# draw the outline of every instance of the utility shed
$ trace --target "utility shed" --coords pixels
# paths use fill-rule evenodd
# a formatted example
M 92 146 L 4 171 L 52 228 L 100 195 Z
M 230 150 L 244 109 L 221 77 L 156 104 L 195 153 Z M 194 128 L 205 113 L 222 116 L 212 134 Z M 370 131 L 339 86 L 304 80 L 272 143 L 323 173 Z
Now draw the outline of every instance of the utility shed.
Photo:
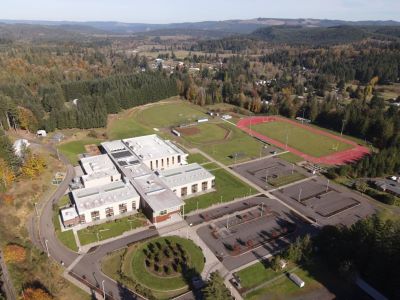
M 301 288 L 305 286 L 305 282 L 298 276 L 294 273 L 290 273 L 289 276 L 290 279 L 297 285 Z

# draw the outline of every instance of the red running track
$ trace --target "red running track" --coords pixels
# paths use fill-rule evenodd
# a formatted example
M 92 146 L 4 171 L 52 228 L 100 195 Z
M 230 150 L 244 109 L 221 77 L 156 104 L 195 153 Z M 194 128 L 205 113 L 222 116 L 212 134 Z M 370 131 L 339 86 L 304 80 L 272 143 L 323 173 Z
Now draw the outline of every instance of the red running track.
M 307 160 L 317 164 L 334 165 L 341 165 L 353 162 L 360 159 L 369 153 L 369 149 L 345 138 L 299 123 L 295 121 L 276 116 L 260 116 L 258 117 L 251 117 L 239 120 L 237 126 L 241 129 L 249 134 L 258 138 L 259 139 L 289 151 Z M 276 121 L 281 121 L 289 123 L 296 126 L 304 128 L 317 134 L 326 136 L 353 146 L 353 148 L 321 157 L 315 157 L 304 153 L 294 148 L 287 146 L 283 143 L 263 135 L 249 128 L 250 124 L 251 125 L 267 122 L 273 122 Z

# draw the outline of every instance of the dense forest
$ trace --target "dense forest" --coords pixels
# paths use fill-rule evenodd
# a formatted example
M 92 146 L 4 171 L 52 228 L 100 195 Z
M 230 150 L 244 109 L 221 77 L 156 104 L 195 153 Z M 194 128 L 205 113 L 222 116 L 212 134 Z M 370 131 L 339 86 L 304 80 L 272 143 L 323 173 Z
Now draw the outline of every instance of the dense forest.
M 22 45 L 6 47 L 0 50 L 0 127 L 6 130 L 12 127 L 33 131 L 39 128 L 43 128 L 49 131 L 59 128 L 84 128 L 105 127 L 108 113 L 114 113 L 127 108 L 166 98 L 177 94 L 176 82 L 163 72 L 151 71 L 148 67 L 147 58 L 136 55 L 127 56 L 117 53 L 107 46 L 63 46 L 56 43 L 53 47 L 35 46 L 28 47 Z

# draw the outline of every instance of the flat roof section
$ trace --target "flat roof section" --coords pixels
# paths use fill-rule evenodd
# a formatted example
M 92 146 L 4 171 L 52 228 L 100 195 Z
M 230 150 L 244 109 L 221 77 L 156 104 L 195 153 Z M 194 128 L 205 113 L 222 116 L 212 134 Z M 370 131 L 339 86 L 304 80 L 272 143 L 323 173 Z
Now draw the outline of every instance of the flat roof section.
M 80 213 L 97 208 L 110 204 L 134 198 L 139 198 L 139 196 L 135 189 L 129 184 L 125 184 L 125 183 L 121 181 L 117 181 L 106 185 L 97 187 L 80 189 L 72 191 L 72 195 L 78 211 Z
M 61 210 L 61 213 L 63 221 L 69 221 L 74 219 L 79 216 L 78 215 L 76 210 L 75 207 L 69 207 Z
M 197 162 L 192 164 L 186 165 L 172 169 L 160 171 L 158 173 L 161 180 L 170 188 L 174 188 L 174 187 L 187 185 L 196 182 L 206 180 L 215 179 L 215 176 L 201 166 Z
M 175 145 L 169 141 L 161 139 L 158 135 L 154 134 L 153 135 L 149 135 L 138 137 L 131 138 L 122 140 L 127 144 L 131 151 L 135 153 L 140 159 L 145 160 L 159 159 L 173 155 L 186 155 L 182 150 Z

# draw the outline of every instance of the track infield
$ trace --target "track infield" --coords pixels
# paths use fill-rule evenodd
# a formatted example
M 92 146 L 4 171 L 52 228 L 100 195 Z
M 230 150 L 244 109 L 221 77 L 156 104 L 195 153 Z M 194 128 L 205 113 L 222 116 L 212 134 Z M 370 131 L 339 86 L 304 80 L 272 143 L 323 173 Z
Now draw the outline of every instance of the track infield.
M 369 149 L 354 142 L 319 129 L 277 116 L 263 116 L 261 117 L 251 117 L 240 120 L 237 125 L 240 129 L 257 138 L 291 152 L 305 159 L 314 163 L 329 165 L 340 165 L 355 161 L 369 153 Z

